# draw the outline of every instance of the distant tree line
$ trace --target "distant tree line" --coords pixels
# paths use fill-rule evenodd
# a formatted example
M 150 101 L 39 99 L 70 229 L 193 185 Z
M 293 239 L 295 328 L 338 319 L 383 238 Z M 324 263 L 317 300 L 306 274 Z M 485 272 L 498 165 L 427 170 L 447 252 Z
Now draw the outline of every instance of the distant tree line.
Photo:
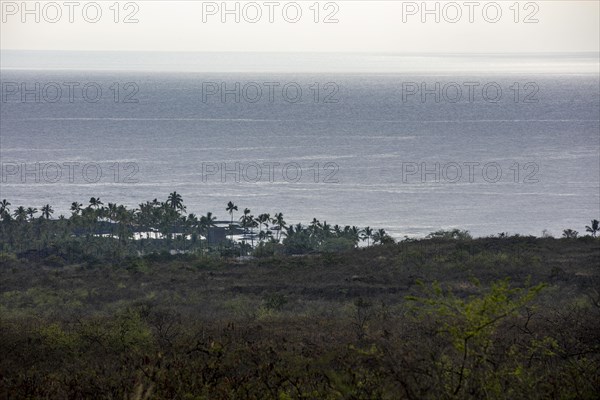
M 71 216 L 54 218 L 54 209 L 49 203 L 40 208 L 20 206 L 11 210 L 11 203 L 5 199 L 0 202 L 0 251 L 20 255 L 35 254 L 50 255 L 55 254 L 77 259 L 91 256 L 100 258 L 142 255 L 155 252 L 217 254 L 227 256 L 290 254 L 304 254 L 326 251 L 341 251 L 356 247 L 363 241 L 367 246 L 394 242 L 384 229 L 362 228 L 351 226 L 330 225 L 315 218 L 309 225 L 300 224 L 288 225 L 282 213 L 262 213 L 256 216 L 246 207 L 238 217 L 238 206 L 230 201 L 225 208 L 231 217 L 228 226 L 218 222 L 212 211 L 200 216 L 193 213 L 187 214 L 181 193 L 171 192 L 165 201 L 152 200 L 140 204 L 134 209 L 115 203 L 104 204 L 99 197 L 91 197 L 87 205 L 74 201 L 70 205 Z

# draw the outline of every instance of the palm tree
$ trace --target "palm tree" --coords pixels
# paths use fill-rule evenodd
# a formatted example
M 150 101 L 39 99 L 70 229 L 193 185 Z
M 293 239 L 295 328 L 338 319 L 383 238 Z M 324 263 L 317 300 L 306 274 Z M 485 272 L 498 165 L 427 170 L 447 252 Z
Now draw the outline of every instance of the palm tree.
M 361 238 L 364 240 L 367 240 L 367 247 L 371 246 L 370 245 L 370 240 L 373 236 L 373 229 L 367 226 L 362 230 L 362 234 Z
M 245 208 L 243 212 L 243 214 L 240 218 L 240 223 L 244 230 L 244 241 L 241 243 L 246 243 L 245 240 L 246 237 L 248 232 L 248 227 L 250 226 L 252 218 L 254 217 L 250 215 L 251 210 L 249 208 Z M 240 257 L 242 254 L 242 246 L 240 246 Z
M 198 237 L 199 220 L 197 217 L 194 213 L 190 213 L 187 218 L 187 222 L 184 226 L 185 228 L 185 237 L 187 238 L 187 234 L 191 234 L 192 244 L 196 244 Z
M 331 226 L 325 221 L 324 221 L 321 226 L 321 230 L 322 234 L 325 238 L 329 237 L 331 233 Z
M 586 226 L 586 232 L 590 232 L 592 236 L 592 237 L 596 237 L 597 232 L 599 232 L 600 230 L 600 222 L 597 220 L 595 219 L 591 221 L 591 226 Z
M 226 210 L 231 216 L 230 233 L 230 239 L 233 240 L 233 232 L 232 227 L 233 229 L 233 212 L 238 210 L 238 207 L 231 201 L 229 201 L 227 205 Z
M 251 210 L 247 208 L 244 209 L 244 214 L 240 219 L 242 223 L 243 228 L 244 226 L 245 235 L 247 235 L 248 229 L 249 227 L 250 229 L 251 241 L 251 247 L 254 248 L 254 235 L 253 230 L 258 224 L 257 220 L 251 213 L 250 215 Z
M 308 228 L 309 233 L 312 237 L 316 237 L 321 228 L 321 224 L 320 221 L 315 218 L 314 217 Z
M 14 216 L 17 221 L 25 221 L 27 217 L 27 213 L 26 209 L 22 206 L 19 206 L 13 213 Z
M 172 208 L 176 210 L 186 211 L 185 210 L 185 206 L 184 208 L 182 196 L 175 191 L 171 193 L 170 193 L 167 200 L 166 204 Z
M 78 202 L 72 202 L 70 209 L 71 210 L 73 215 L 77 215 L 81 212 L 82 208 L 82 204 Z
M 100 198 L 91 197 L 89 201 L 89 206 L 94 208 L 97 210 L 103 203 L 100 199 Z
M 281 212 L 276 214 L 275 215 L 272 221 L 272 222 L 278 226 L 277 242 L 278 240 L 279 242 L 283 228 L 285 228 L 286 224 L 286 223 L 283 218 L 283 214 Z
M 104 206 L 101 210 L 101 214 L 108 219 L 111 235 L 114 235 L 117 223 L 117 217 L 119 210 L 119 206 L 115 203 L 110 203 L 110 201 L 105 209 Z
M 356 226 L 352 226 L 349 231 L 349 238 L 353 241 L 355 246 L 357 246 L 360 239 L 360 235 L 361 229 Z
M 28 207 L 26 211 L 29 216 L 29 219 L 32 220 L 34 219 L 34 215 L 38 212 L 38 209 L 34 207 Z
M 118 209 L 118 208 L 117 204 L 109 202 L 107 206 L 107 217 L 111 220 L 115 222 Z
M 158 209 L 158 214 L 157 216 L 159 223 L 161 233 L 167 238 L 167 244 L 169 243 L 173 236 L 180 220 L 180 215 L 177 209 L 172 207 L 165 202 L 160 205 Z
M 48 204 L 44 205 L 41 210 L 42 211 L 42 215 L 44 218 L 48 220 L 53 213 L 54 211 L 50 205 Z
M 250 225 L 250 220 L 249 218 L 251 210 L 249 208 L 245 208 L 243 212 L 243 214 L 240 218 L 240 220 L 241 224 L 244 229 L 244 234 L 248 233 L 247 232 L 247 229 Z
M 342 231 L 341 227 L 337 224 L 333 227 L 333 231 L 337 237 L 341 236 L 342 232 Z
M 119 205 L 116 209 L 114 214 L 111 218 L 117 224 L 118 230 L 118 237 L 120 242 L 124 243 L 132 236 L 133 232 L 131 228 L 134 220 L 135 214 L 135 210 L 128 210 L 124 205 Z
M 153 224 L 153 205 L 149 202 L 141 203 L 138 205 L 139 209 L 137 212 L 137 220 L 139 227 L 140 231 L 146 232 L 146 239 L 149 239 L 150 233 L 150 228 Z
M 12 204 L 5 199 L 3 199 L 0 203 L 0 217 L 1 219 L 4 215 L 9 213 L 10 211 L 8 207 Z
M 385 243 L 391 239 L 384 229 L 379 229 L 373 234 L 373 238 L 374 244 L 378 243 L 383 244 Z
M 288 238 L 294 237 L 294 236 L 307 231 L 302 225 L 303 224 L 299 223 L 298 224 L 285 227 L 285 232 L 281 233 Z
M 215 226 L 216 217 L 213 216 L 211 212 L 207 212 L 206 216 L 202 216 L 200 217 L 199 224 L 201 232 L 206 232 L 206 239 L 208 244 L 210 245 L 210 229 Z
M 257 217 L 256 222 L 258 222 L 259 226 L 259 240 L 262 241 L 265 236 L 261 234 L 263 233 L 262 228 L 263 224 L 268 230 L 268 225 L 270 220 L 270 216 L 268 213 L 264 213 L 262 214 L 261 214 Z

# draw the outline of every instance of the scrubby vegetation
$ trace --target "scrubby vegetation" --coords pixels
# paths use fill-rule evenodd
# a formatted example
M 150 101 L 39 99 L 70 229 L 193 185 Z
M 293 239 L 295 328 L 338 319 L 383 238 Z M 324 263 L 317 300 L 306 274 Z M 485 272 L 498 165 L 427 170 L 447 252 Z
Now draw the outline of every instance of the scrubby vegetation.
M 511 236 L 472 239 L 465 231 L 437 232 L 424 240 L 407 240 L 360 248 L 329 242 L 327 250 L 285 251 L 286 242 L 263 241 L 254 249 L 256 258 L 237 258 L 218 251 L 199 251 L 173 255 L 163 251 L 137 255 L 100 252 L 93 257 L 77 257 L 78 246 L 67 252 L 12 252 L 7 246 L 0 256 L 1 291 L 0 310 L 0 398 L 197 399 L 595 399 L 600 390 L 600 240 L 591 236 L 558 239 Z M 111 239 L 81 237 L 92 242 Z

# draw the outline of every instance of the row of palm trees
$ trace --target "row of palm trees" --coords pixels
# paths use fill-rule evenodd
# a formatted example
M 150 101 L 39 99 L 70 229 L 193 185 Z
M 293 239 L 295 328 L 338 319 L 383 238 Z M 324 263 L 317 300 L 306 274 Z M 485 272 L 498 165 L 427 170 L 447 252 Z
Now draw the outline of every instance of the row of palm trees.
M 162 241 L 169 250 L 173 248 L 191 250 L 214 244 L 213 233 L 219 228 L 216 217 L 210 211 L 199 217 L 194 213 L 187 214 L 182 196 L 176 192 L 171 192 L 164 203 L 156 199 L 139 204 L 135 210 L 113 203 L 104 204 L 99 197 L 91 197 L 87 205 L 74 201 L 70 206 L 71 215 L 67 219 L 63 214 L 55 220 L 50 220 L 55 210 L 48 204 L 41 208 L 41 218 L 35 218 L 38 212 L 36 208 L 19 206 L 11 213 L 10 208 L 11 204 L 5 199 L 0 202 L 0 219 L 2 226 L 0 233 L 5 238 L 10 236 L 19 237 L 26 242 L 31 235 L 44 236 L 46 242 L 51 241 L 58 236 L 56 230 L 59 225 L 62 229 L 61 237 L 93 237 L 106 236 L 114 238 L 124 245 L 137 234 L 140 241 L 147 240 Z M 249 208 L 244 208 L 236 223 L 234 220 L 239 209 L 237 205 L 229 201 L 224 210 L 231 215 L 228 230 L 230 241 L 225 245 L 235 247 L 234 234 L 241 233 L 242 238 L 238 246 L 247 248 L 250 240 L 249 250 L 253 249 L 257 238 L 259 244 L 270 243 L 283 245 L 302 242 L 302 246 L 306 251 L 317 250 L 327 241 L 335 238 L 348 240 L 355 247 L 362 239 L 368 245 L 393 241 L 383 229 L 376 231 L 369 227 L 363 229 L 353 226 L 333 226 L 315 219 L 307 226 L 300 224 L 288 226 L 281 212 L 273 214 L 263 213 L 255 217 Z
M 366 241 L 367 245 L 390 242 L 393 239 L 382 229 L 375 231 L 371 227 L 359 228 L 355 226 L 346 226 L 342 227 L 339 225 L 330 226 L 325 220 L 322 224 L 316 217 L 307 227 L 301 224 L 287 226 L 282 213 L 277 213 L 272 217 L 267 213 L 260 214 L 256 217 L 252 215 L 250 209 L 245 208 L 239 220 L 244 232 L 246 238 L 250 232 L 250 238 L 253 241 L 255 236 L 254 231 L 255 227 L 259 229 L 258 237 L 259 242 L 268 241 L 279 242 L 283 235 L 287 239 L 304 235 L 317 240 L 319 243 L 331 237 L 341 237 L 349 239 L 356 245 L 361 241 Z M 230 201 L 225 208 L 231 217 L 230 227 L 233 226 L 234 212 L 239 210 L 237 205 Z M 233 239 L 233 229 L 229 228 Z M 273 231 L 277 233 L 273 237 Z
M 49 220 L 54 212 L 53 208 L 49 204 L 45 204 L 40 210 L 34 207 L 30 207 L 26 208 L 23 206 L 19 206 L 12 214 L 17 221 L 22 221 L 31 220 L 35 219 L 35 215 L 41 210 L 41 217 Z M 4 214 L 8 212 L 8 207 L 10 204 L 5 198 L 0 204 L 0 215 L 4 218 Z
M 249 208 L 244 208 L 237 221 L 235 213 L 241 209 L 230 200 L 224 209 L 230 216 L 228 231 L 230 241 L 223 243 L 212 236 L 225 228 L 219 225 L 216 217 L 209 211 L 205 215 L 187 214 L 182 196 L 176 192 L 171 192 L 164 203 L 156 199 L 140 204 L 135 210 L 113 203 L 104 204 L 99 197 L 91 197 L 86 207 L 77 201 L 70 204 L 71 217 L 67 218 L 62 215 L 53 221 L 54 210 L 48 203 L 40 208 L 19 206 L 11 213 L 10 204 L 6 199 L 0 201 L 0 251 L 6 250 L 7 245 L 18 244 L 20 249 L 36 243 L 42 246 L 75 238 L 88 238 L 108 237 L 118 240 L 117 244 L 122 248 L 133 247 L 142 252 L 160 249 L 165 250 L 205 251 L 215 247 L 232 249 L 237 246 L 242 254 L 255 249 L 255 238 L 261 248 L 266 244 L 279 245 L 290 253 L 305 253 L 330 249 L 341 249 L 357 246 L 362 240 L 366 245 L 392 243 L 393 239 L 383 229 L 375 230 L 370 227 L 364 227 L 331 225 L 315 218 L 307 225 L 299 224 L 287 224 L 282 213 L 262 213 L 255 217 Z M 594 238 L 600 231 L 599 220 L 594 220 L 586 229 Z M 578 232 L 566 230 L 562 236 L 577 237 Z M 241 240 L 234 242 L 234 234 L 242 234 Z M 150 249 L 143 247 L 151 242 Z M 138 240 L 130 240 L 136 235 Z

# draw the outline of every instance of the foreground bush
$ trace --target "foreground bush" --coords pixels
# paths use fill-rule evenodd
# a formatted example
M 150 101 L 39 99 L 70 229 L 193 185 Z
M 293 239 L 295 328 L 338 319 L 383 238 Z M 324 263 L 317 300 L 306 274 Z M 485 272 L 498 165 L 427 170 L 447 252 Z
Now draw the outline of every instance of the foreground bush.
M 481 399 L 594 398 L 600 388 L 600 313 L 592 304 L 573 307 L 568 314 L 538 308 L 533 299 L 542 287 L 512 290 L 504 280 L 467 299 L 461 299 L 437 287 L 423 297 L 414 298 L 415 304 L 404 313 L 392 313 L 363 300 L 355 302 L 350 315 L 333 320 L 271 317 L 258 321 L 192 321 L 171 310 L 144 307 L 128 308 L 110 317 L 71 317 L 60 321 L 39 319 L 3 320 L 0 339 L 2 355 L 0 395 L 4 398 L 87 398 L 113 399 L 136 398 L 227 399 L 231 398 L 278 399 L 382 399 L 421 398 L 440 399 L 463 398 Z M 267 299 L 265 304 L 283 304 L 277 297 Z
M 250 260 L 228 260 L 218 255 L 160 254 L 101 262 L 62 263 L 53 258 L 29 261 L 6 255 L 0 262 L 0 399 L 507 399 L 595 399 L 600 390 L 600 294 L 598 290 L 600 250 L 597 239 L 562 240 L 526 238 L 495 238 L 463 240 L 437 238 L 347 251 L 288 256 L 275 252 Z

